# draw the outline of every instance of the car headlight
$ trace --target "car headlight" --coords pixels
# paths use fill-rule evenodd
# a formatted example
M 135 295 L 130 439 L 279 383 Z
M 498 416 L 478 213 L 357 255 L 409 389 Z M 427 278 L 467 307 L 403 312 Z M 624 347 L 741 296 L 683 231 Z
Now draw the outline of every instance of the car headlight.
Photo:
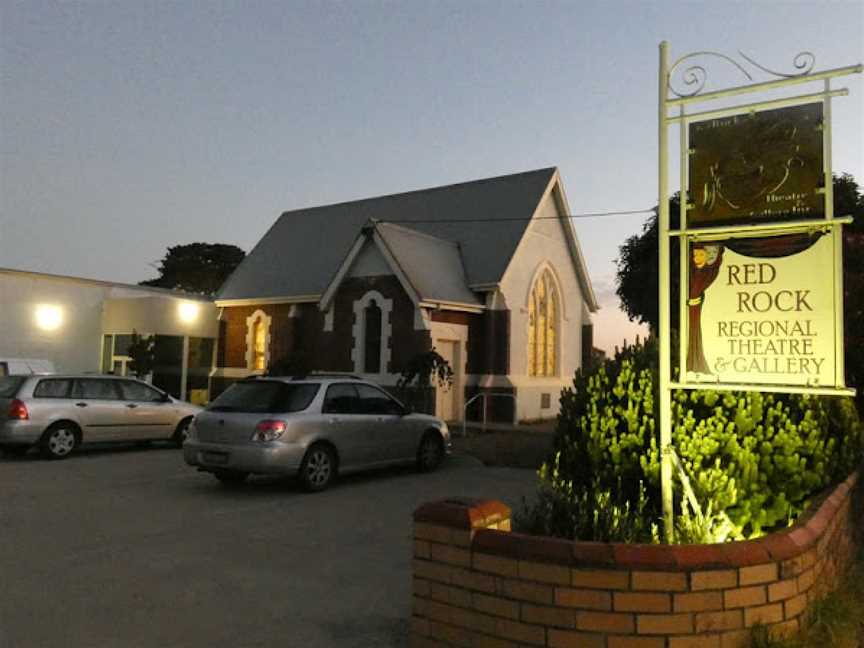
M 277 420 L 261 420 L 256 426 L 255 431 L 250 439 L 254 441 L 266 442 L 275 440 L 281 437 L 287 427 L 285 421 Z

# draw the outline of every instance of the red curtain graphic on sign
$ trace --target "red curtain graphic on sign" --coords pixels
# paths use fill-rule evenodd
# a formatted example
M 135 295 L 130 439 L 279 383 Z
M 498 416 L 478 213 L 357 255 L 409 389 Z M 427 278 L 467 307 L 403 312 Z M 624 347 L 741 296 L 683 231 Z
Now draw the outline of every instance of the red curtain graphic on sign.
M 687 361 L 686 366 L 688 371 L 703 373 L 711 373 L 704 356 L 701 329 L 701 317 L 704 294 L 708 287 L 714 282 L 718 275 L 722 261 L 723 246 L 717 243 L 695 243 L 691 247 L 689 278 L 688 311 L 689 323 L 689 335 Z
M 820 231 L 806 234 L 783 235 L 772 237 L 732 239 L 691 244 L 689 275 L 688 310 L 689 333 L 686 367 L 687 371 L 708 374 L 712 373 L 709 368 L 704 355 L 701 324 L 702 307 L 704 303 L 706 291 L 718 277 L 725 247 L 741 255 L 754 258 L 776 258 L 794 255 L 809 248 L 823 235 Z

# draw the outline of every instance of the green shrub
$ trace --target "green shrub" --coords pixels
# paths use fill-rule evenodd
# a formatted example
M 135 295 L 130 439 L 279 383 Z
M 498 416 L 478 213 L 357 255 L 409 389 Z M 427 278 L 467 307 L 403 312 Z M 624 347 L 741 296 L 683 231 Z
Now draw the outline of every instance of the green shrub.
M 751 537 L 761 535 L 764 530 L 789 523 L 807 506 L 810 498 L 830 484 L 844 479 L 861 460 L 861 428 L 851 399 L 802 395 L 701 391 L 679 391 L 673 395 L 673 443 L 699 500 L 726 514 L 739 531 L 734 536 Z M 659 456 L 652 452 L 648 461 L 652 475 L 659 470 Z
M 845 478 L 861 462 L 864 432 L 851 398 L 687 389 L 674 393 L 672 406 L 673 444 L 702 511 L 679 510 L 678 531 L 683 541 L 709 541 L 758 536 L 768 529 L 789 524 L 820 490 Z M 660 516 L 659 478 L 660 474 L 655 341 L 625 348 L 592 373 L 577 372 L 572 389 L 563 389 L 553 454 L 539 470 L 540 494 L 533 510 L 527 505 L 520 518 L 529 530 L 588 540 L 597 535 L 610 535 L 609 539 L 627 540 L 625 536 L 645 537 L 643 531 Z M 625 527 L 607 524 L 602 531 L 592 531 L 588 520 L 605 501 L 625 521 L 637 510 L 644 524 L 629 520 Z M 676 501 L 680 507 L 682 488 L 680 479 L 675 479 Z
M 518 530 L 537 535 L 545 535 L 603 542 L 616 541 L 638 543 L 659 542 L 659 522 L 650 505 L 647 489 L 641 484 L 635 504 L 620 496 L 621 491 L 603 488 L 598 482 L 593 483 L 591 488 L 578 491 L 572 490 L 572 484 L 566 486 L 558 482 L 546 482 L 557 483 L 558 487 L 542 486 L 535 500 L 530 503 L 523 498 L 522 505 L 513 514 L 514 525 Z

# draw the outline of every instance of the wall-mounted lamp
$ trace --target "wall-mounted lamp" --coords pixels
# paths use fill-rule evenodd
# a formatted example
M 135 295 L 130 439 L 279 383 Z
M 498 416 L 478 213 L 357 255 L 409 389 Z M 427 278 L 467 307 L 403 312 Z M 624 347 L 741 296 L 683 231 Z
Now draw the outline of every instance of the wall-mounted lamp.
M 178 307 L 178 313 L 181 321 L 187 323 L 193 323 L 198 319 L 200 308 L 198 304 L 191 302 L 181 302 Z
M 35 321 L 38 328 L 47 331 L 52 331 L 57 329 L 63 324 L 63 315 L 62 310 L 59 306 L 49 305 L 37 305 L 35 312 Z

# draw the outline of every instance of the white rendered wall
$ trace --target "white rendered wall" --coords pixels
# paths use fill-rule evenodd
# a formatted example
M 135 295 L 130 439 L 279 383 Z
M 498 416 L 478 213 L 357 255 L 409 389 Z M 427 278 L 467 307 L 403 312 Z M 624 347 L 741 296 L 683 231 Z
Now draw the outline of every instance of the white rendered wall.
M 586 310 L 575 266 L 564 232 L 566 221 L 559 218 L 561 214 L 556 204 L 553 190 L 541 203 L 536 216 L 544 218 L 531 223 L 509 267 L 501 287 L 511 317 L 510 373 L 509 378 L 517 392 L 517 419 L 522 420 L 552 418 L 558 414 L 560 392 L 563 387 L 572 385 L 573 374 L 581 365 L 582 342 L 581 327 L 591 321 L 583 316 Z M 528 299 L 532 286 L 542 269 L 549 267 L 556 279 L 560 292 L 557 376 L 552 377 L 532 377 L 527 375 Z M 544 392 L 550 394 L 550 408 L 541 410 L 541 396 Z
M 0 357 L 17 357 L 52 360 L 59 372 L 99 371 L 102 329 L 102 303 L 112 289 L 108 286 L 80 283 L 58 279 L 49 279 L 30 275 L 0 273 Z M 36 323 L 36 310 L 41 305 L 58 307 L 62 320 L 55 330 L 41 330 Z
M 377 276 L 393 274 L 393 271 L 375 244 L 367 239 L 361 251 L 355 259 L 348 273 L 348 276 L 355 277 Z
M 51 360 L 59 372 L 99 371 L 103 332 L 129 333 L 134 328 L 142 333 L 154 333 L 216 337 L 217 326 L 215 305 L 208 302 L 198 302 L 199 314 L 195 324 L 178 321 L 177 310 L 183 299 L 151 291 L 77 279 L 16 272 L 0 272 L 0 357 Z M 59 324 L 54 330 L 46 330 L 38 325 L 36 315 L 39 306 L 53 307 L 61 315 Z M 106 313 L 106 302 L 111 312 Z

